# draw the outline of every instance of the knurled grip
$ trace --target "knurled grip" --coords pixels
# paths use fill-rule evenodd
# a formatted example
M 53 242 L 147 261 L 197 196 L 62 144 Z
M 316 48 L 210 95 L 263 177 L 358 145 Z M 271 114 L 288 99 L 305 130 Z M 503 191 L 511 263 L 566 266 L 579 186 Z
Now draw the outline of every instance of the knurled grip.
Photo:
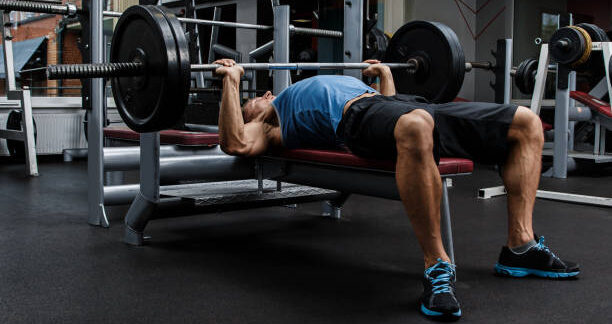
M 17 11 L 39 13 L 55 14 L 68 15 L 72 16 L 78 13 L 81 13 L 81 9 L 78 9 L 75 5 L 67 3 L 68 4 L 58 4 L 28 1 L 0 0 L 0 10 L 9 11 Z
M 47 78 L 51 80 L 66 79 L 106 78 L 133 76 L 138 76 L 144 74 L 144 64 L 137 62 L 131 62 L 129 63 L 113 63 L 91 64 L 77 64 L 51 65 L 47 67 Z

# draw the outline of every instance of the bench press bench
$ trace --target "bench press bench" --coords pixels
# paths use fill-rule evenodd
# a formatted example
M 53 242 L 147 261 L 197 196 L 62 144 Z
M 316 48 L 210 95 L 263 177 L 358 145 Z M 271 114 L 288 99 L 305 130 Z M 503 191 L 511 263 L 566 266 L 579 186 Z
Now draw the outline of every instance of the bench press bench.
M 289 184 L 294 184 L 335 191 L 340 194 L 334 195 L 329 204 L 338 211 L 351 193 L 396 200 L 399 200 L 395 179 L 395 162 L 390 160 L 380 160 L 361 158 L 347 151 L 332 150 L 293 149 L 270 152 L 253 159 L 257 169 L 255 179 L 271 179 Z M 443 236 L 450 257 L 454 260 L 447 179 L 457 176 L 470 174 L 473 170 L 473 162 L 466 159 L 442 158 L 439 165 L 439 170 L 443 179 L 442 204 L 441 209 Z M 214 145 L 219 142 L 217 134 L 172 130 L 160 131 L 160 143 L 189 147 L 197 147 Z M 114 142 L 136 143 L 139 139 L 139 134 L 125 127 L 113 127 L 104 129 L 105 140 Z M 148 219 L 130 219 L 126 216 L 126 223 L 128 227 L 138 223 L 136 231 L 141 233 Z M 165 217 L 156 212 L 156 217 Z M 197 213 L 198 209 L 196 208 L 191 211 Z M 161 208 L 161 212 L 168 209 Z
M 591 119 L 595 125 L 594 155 L 603 157 L 606 156 L 606 145 L 605 141 L 606 135 L 606 129 L 611 130 L 612 132 L 612 110 L 610 104 L 599 99 L 587 93 L 579 91 L 571 91 L 569 97 L 584 105 L 591 110 L 592 115 Z

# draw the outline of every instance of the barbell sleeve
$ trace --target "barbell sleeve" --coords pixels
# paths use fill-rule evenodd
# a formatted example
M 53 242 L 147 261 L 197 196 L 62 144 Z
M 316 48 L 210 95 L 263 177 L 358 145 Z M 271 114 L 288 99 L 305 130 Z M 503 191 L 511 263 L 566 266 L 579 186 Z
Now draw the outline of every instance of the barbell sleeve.
M 56 14 L 72 16 L 82 13 L 82 9 L 77 8 L 77 6 L 73 4 L 69 3 L 64 4 L 46 3 L 30 1 L 1 0 L 0 0 L 0 10 L 9 11 L 18 11 L 38 13 Z
M 51 80 L 62 79 L 77 79 L 96 78 L 119 77 L 144 75 L 145 64 L 138 62 L 130 62 L 128 63 L 111 63 L 89 64 L 73 64 L 51 65 L 47 67 L 47 78 Z

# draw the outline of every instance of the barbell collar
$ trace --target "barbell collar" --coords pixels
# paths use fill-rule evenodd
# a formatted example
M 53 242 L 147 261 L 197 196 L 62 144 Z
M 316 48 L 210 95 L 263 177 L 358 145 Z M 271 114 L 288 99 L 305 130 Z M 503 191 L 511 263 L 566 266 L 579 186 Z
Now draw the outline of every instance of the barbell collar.
M 56 14 L 74 16 L 83 12 L 82 9 L 77 8 L 75 5 L 70 3 L 64 4 L 46 3 L 30 1 L 1 0 L 0 0 L 0 10 L 9 11 L 17 11 L 37 13 Z
M 311 28 L 295 27 L 294 25 L 290 25 L 290 32 L 295 33 L 293 34 L 298 34 L 316 37 L 335 38 L 343 38 L 343 32 L 339 31 L 329 30 L 317 29 Z

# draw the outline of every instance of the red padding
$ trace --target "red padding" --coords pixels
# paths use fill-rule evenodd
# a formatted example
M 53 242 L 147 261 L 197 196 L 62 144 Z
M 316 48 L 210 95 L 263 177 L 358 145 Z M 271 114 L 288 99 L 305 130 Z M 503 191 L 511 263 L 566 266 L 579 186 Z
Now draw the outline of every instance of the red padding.
M 160 132 L 160 141 L 162 144 L 166 144 L 188 146 L 204 146 L 217 145 L 219 142 L 218 134 L 187 131 L 175 130 L 166 130 Z M 104 137 L 112 139 L 134 141 L 139 141 L 140 137 L 140 134 L 126 127 L 108 127 L 104 129 Z
M 470 102 L 470 100 L 464 98 L 458 97 L 457 97 L 452 101 L 455 102 Z
M 570 97 L 575 100 L 580 102 L 590 108 L 590 109 L 595 111 L 608 117 L 612 118 L 612 111 L 610 106 L 611 105 L 607 103 L 586 93 L 578 91 L 573 91 L 570 93 Z
M 322 163 L 338 166 L 356 167 L 360 168 L 373 169 L 388 171 L 395 171 L 395 162 L 390 160 L 379 160 L 362 158 L 345 151 L 319 150 L 296 149 L 294 150 L 287 150 L 275 153 L 272 155 L 295 160 Z M 467 159 L 453 158 L 442 158 L 439 167 L 440 174 L 444 175 L 448 175 L 466 173 L 471 173 L 473 170 L 473 162 Z
M 542 122 L 542 126 L 544 131 L 548 131 L 553 129 L 553 125 L 550 124 L 543 121 Z

